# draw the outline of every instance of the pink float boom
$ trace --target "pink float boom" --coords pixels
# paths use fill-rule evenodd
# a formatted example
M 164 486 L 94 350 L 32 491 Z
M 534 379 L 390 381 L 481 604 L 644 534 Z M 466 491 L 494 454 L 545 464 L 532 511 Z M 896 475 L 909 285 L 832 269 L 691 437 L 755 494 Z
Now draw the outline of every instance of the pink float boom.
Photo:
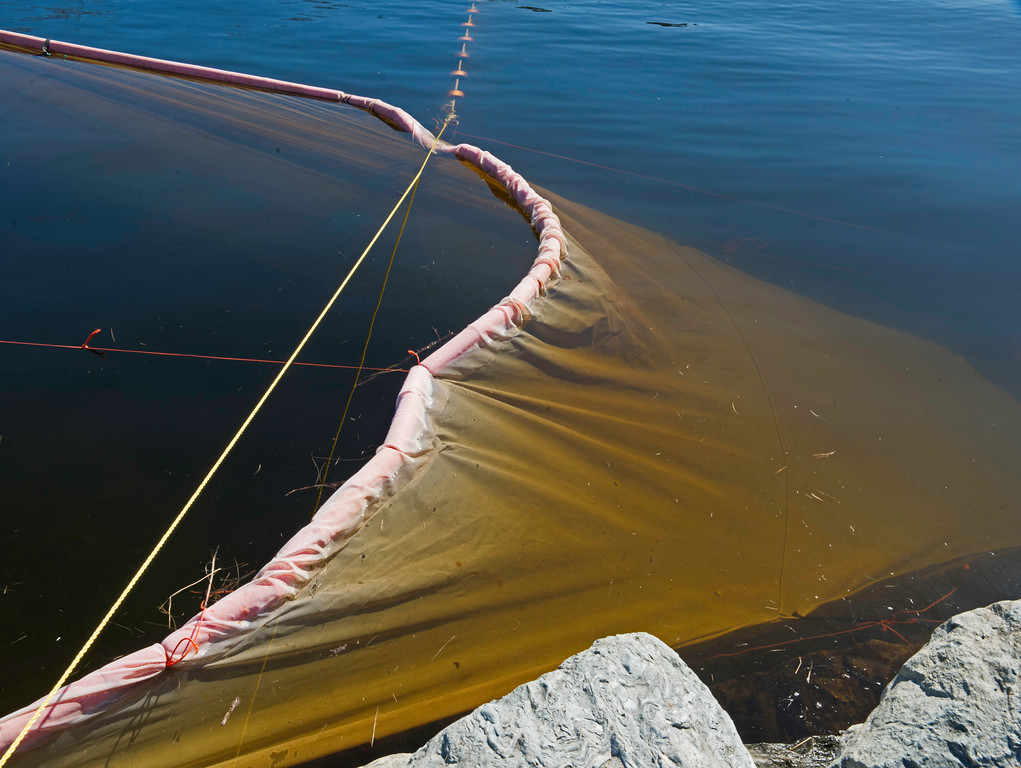
M 530 270 L 505 298 L 410 371 L 398 396 L 396 412 L 386 438 L 374 457 L 327 500 L 309 524 L 297 532 L 251 581 L 202 612 L 161 642 L 119 659 L 62 688 L 22 743 L 27 747 L 71 724 L 79 723 L 101 713 L 145 681 L 157 677 L 175 664 L 191 665 L 225 653 L 254 628 L 269 620 L 274 610 L 296 594 L 315 572 L 357 532 L 375 505 L 401 487 L 417 461 L 430 450 L 432 431 L 429 414 L 433 399 L 433 377 L 461 362 L 472 351 L 513 334 L 529 319 L 532 304 L 560 274 L 560 264 L 567 254 L 567 241 L 551 205 L 505 162 L 473 145 L 438 142 L 435 152 L 457 157 L 486 173 L 527 212 L 539 241 L 538 254 Z M 329 89 L 218 69 L 100 49 L 0 30 L 0 44 L 32 53 L 117 65 L 172 76 L 346 104 L 368 112 L 406 133 L 426 149 L 436 141 L 434 135 L 403 110 L 381 101 Z M 39 706 L 38 702 L 0 719 L 0 753 L 7 749 Z

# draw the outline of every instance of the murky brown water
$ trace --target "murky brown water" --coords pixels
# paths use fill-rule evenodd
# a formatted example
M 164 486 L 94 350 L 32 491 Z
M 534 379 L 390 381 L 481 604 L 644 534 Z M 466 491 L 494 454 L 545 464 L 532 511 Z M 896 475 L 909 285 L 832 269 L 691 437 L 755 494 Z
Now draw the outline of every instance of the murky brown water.
M 573 243 L 562 281 L 540 302 L 524 331 L 474 355 L 440 378 L 433 450 L 396 496 L 373 509 L 365 527 L 282 612 L 237 648 L 201 666 L 179 665 L 127 701 L 15 764 L 89 765 L 126 753 L 137 763 L 155 762 L 171 748 L 179 765 L 228 765 L 241 753 L 249 765 L 290 765 L 463 712 L 539 674 L 606 634 L 643 630 L 681 648 L 750 631 L 775 647 L 777 626 L 891 578 L 1021 544 L 1018 515 L 1021 406 L 943 347 L 839 312 L 759 281 L 661 236 L 552 196 Z M 388 199 L 389 179 L 406 171 L 416 153 L 385 131 L 330 123 L 292 137 L 309 115 L 263 127 L 266 102 L 245 96 L 232 121 L 204 111 L 218 98 L 199 88 L 169 86 L 162 106 L 242 133 L 251 144 L 268 137 L 339 165 L 322 171 L 301 161 L 285 169 L 266 147 L 231 157 L 229 137 L 204 144 L 193 170 L 233 168 L 314 199 L 329 195 L 331 208 L 374 211 Z M 513 261 L 523 248 L 491 227 L 525 228 L 468 170 L 449 162 L 436 181 L 418 238 L 439 258 L 458 252 L 452 277 L 418 308 L 420 325 L 437 302 L 482 310 L 492 301 L 460 270 L 488 259 Z M 179 150 L 197 135 L 152 116 L 150 127 L 168 140 L 145 145 L 154 151 Z M 244 207 L 247 179 L 223 170 L 233 206 Z M 281 520 L 260 519 L 257 527 L 290 533 L 303 522 L 296 512 Z M 93 108 L 88 118 L 123 127 L 125 116 Z M 288 400 L 296 409 L 315 388 L 307 383 Z M 743 656 L 719 675 L 740 678 Z M 278 496 L 251 500 L 262 508 L 283 505 Z M 67 397 L 85 388 L 79 379 L 67 379 Z M 125 130 L 108 148 L 141 138 Z M 156 208 L 144 204 L 130 221 L 142 221 Z M 152 178 L 139 167 L 137 182 L 145 190 Z M 314 415 L 309 408 L 295 432 L 305 431 Z M 154 535 L 162 528 L 145 517 L 142 528 Z M 242 526 L 243 507 L 225 530 Z

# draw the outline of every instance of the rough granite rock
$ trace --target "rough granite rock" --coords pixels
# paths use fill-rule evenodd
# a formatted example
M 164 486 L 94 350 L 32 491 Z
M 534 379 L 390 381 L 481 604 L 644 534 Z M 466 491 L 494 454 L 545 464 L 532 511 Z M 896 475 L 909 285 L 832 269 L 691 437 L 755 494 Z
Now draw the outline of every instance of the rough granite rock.
M 673 650 L 651 635 L 640 633 L 598 639 L 590 649 L 568 659 L 556 670 L 518 688 L 500 700 L 484 705 L 446 728 L 413 755 L 393 755 L 371 763 L 371 768 L 429 768 L 497 766 L 503 768 L 666 768 L 673 765 L 694 768 L 754 768 L 754 763 L 740 740 L 731 719 Z
M 849 730 L 835 765 L 841 768 L 958 768 L 962 766 L 1004 767 L 1021 765 L 1021 601 L 1005 601 L 955 616 L 937 629 L 927 645 L 906 663 L 884 692 L 879 704 L 863 725 Z

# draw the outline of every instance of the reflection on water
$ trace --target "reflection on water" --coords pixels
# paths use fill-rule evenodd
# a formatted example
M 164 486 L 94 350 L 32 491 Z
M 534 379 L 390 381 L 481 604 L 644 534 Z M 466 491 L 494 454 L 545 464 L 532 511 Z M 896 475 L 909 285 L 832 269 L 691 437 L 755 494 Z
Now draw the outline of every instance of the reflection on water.
M 31 21 L 44 23 L 58 21 L 71 21 L 78 22 L 87 17 L 98 17 L 109 16 L 111 12 L 105 9 L 102 5 L 86 0 L 80 0 L 75 3 L 54 4 L 48 8 L 35 4 L 31 5 L 31 11 L 39 15 L 28 16 Z
M 299 4 L 311 15 L 305 15 L 297 17 L 291 17 L 291 21 L 320 21 L 326 18 L 335 17 L 338 10 L 351 8 L 354 9 L 364 9 L 368 7 L 362 4 L 358 4 L 335 2 L 328 0 L 306 0 Z

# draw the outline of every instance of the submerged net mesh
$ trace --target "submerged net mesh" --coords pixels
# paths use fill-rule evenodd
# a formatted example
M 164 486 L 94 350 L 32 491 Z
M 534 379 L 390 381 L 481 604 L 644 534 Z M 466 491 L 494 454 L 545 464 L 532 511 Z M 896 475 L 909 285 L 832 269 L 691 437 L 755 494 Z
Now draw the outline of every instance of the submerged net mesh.
M 1021 525 L 1012 506 L 1021 489 L 1017 473 L 1021 408 L 946 349 L 838 312 L 754 280 L 686 247 L 551 195 L 570 247 L 562 264 L 560 228 L 540 197 L 498 161 L 463 145 L 456 151 L 527 212 L 541 242 L 535 269 L 502 304 L 412 371 L 404 385 L 393 428 L 375 460 L 349 480 L 256 578 L 167 639 L 79 681 L 15 756 L 12 765 L 291 765 L 471 709 L 552 667 L 602 635 L 639 630 L 655 633 L 674 647 L 810 610 L 885 577 L 994 547 L 1021 544 Z M 11 741 L 33 708 L 0 720 L 0 745 Z M 170 667 L 166 659 L 184 638 L 199 648 Z M 325 136 L 307 135 L 310 152 L 333 151 Z M 389 150 L 372 146 L 372 159 Z

